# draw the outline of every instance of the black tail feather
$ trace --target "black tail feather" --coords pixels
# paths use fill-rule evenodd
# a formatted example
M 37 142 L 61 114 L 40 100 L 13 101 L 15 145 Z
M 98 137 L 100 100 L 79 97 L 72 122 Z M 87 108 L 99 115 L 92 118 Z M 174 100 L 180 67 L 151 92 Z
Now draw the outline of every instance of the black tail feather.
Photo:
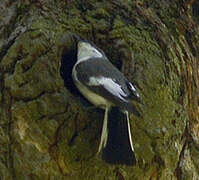
M 128 129 L 128 123 L 127 114 L 122 113 L 118 108 L 113 108 L 109 110 L 108 119 L 108 136 L 107 143 L 105 147 L 102 151 L 102 159 L 103 159 L 107 162 L 113 164 L 117 164 L 134 165 L 136 164 L 136 160 L 135 156 L 134 151 L 131 146 L 130 137 L 131 135 Z

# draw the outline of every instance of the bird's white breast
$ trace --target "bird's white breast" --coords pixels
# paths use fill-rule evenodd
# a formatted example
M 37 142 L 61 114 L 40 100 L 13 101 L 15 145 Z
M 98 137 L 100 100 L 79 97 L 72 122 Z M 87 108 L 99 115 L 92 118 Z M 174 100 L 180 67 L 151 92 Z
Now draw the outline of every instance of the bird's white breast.
M 72 74 L 73 80 L 78 89 L 82 94 L 85 97 L 94 105 L 102 108 L 105 109 L 105 107 L 110 106 L 111 106 L 111 103 L 106 100 L 106 99 L 99 95 L 93 92 L 80 82 L 77 78 L 77 73 L 75 68 L 76 64 L 73 69 Z
M 111 103 L 106 100 L 106 99 L 99 95 L 91 91 L 85 86 L 82 84 L 78 82 L 75 82 L 76 85 L 81 93 L 94 105 L 102 108 L 105 109 L 106 107 L 111 105 Z

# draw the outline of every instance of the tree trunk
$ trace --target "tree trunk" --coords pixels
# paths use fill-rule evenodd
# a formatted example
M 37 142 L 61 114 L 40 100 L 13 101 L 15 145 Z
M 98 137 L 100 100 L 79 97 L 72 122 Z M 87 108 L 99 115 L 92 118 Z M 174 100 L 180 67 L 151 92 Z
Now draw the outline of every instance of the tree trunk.
M 199 180 L 199 174 L 199 48 L 199 2 L 195 0 L 135 1 L 120 0 L 112 1 L 88 1 L 20 0 L 14 2 L 10 0 L 1 0 L 0 5 L 0 152 L 0 180 L 20 180 L 27 179 L 44 180 L 65 179 L 90 180 L 94 179 L 139 180 L 167 179 L 178 180 Z M 140 106 L 143 118 L 131 116 L 132 135 L 137 159 L 136 166 L 111 165 L 101 160 L 100 156 L 96 154 L 100 138 L 103 116 L 103 110 L 89 110 L 82 102 L 82 97 L 74 90 L 72 85 L 64 81 L 60 73 L 60 68 L 65 64 L 70 69 L 66 70 L 65 78 L 70 80 L 70 70 L 75 60 L 75 45 L 70 32 L 93 42 L 106 53 L 108 57 L 125 75 L 131 81 L 135 83 L 145 104 Z

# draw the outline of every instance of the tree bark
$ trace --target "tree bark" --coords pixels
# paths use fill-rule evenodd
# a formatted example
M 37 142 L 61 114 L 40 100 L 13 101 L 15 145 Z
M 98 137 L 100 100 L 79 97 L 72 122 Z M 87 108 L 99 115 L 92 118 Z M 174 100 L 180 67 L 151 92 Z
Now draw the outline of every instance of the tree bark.
M 58 179 L 76 179 L 89 180 L 93 179 L 140 180 L 166 179 L 179 180 L 199 180 L 199 52 L 199 2 L 195 0 L 151 1 L 147 0 L 139 1 L 118 0 L 114 1 L 90 1 L 20 0 L 16 1 L 6 0 L 1 0 L 0 5 L 0 180 L 12 180 L 33 179 L 37 180 Z M 110 165 L 103 161 L 96 154 L 99 142 L 103 116 L 103 110 L 90 110 L 85 106 L 81 96 L 73 88 L 69 81 L 65 81 L 60 73 L 63 64 L 67 66 L 65 80 L 70 78 L 70 69 L 75 60 L 75 43 L 72 37 L 71 32 L 79 36 L 92 41 L 107 54 L 108 58 L 123 72 L 128 79 L 136 84 L 145 104 L 139 106 L 142 112 L 143 118 L 131 116 L 132 135 L 137 159 L 137 166 Z

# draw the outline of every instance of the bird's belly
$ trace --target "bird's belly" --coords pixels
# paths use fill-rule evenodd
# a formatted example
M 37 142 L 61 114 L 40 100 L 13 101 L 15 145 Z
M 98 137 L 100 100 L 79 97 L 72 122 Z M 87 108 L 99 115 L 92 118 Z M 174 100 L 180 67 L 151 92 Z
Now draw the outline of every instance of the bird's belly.
M 99 95 L 91 91 L 86 87 L 80 83 L 79 82 L 75 82 L 76 85 L 78 89 L 83 95 L 84 96 L 94 105 L 99 107 L 105 109 L 106 106 L 110 106 L 112 104 L 105 99 Z

